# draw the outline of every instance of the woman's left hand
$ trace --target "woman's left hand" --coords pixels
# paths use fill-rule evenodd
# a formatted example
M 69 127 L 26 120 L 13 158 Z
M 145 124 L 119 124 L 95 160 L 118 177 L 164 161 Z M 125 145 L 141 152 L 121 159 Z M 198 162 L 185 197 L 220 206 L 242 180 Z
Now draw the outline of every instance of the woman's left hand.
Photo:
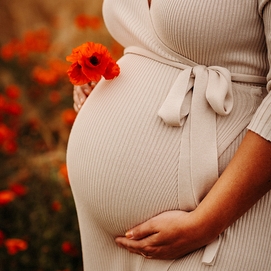
M 156 216 L 128 231 L 125 237 L 117 237 L 115 240 L 118 246 L 126 249 L 132 253 L 136 253 L 150 259 L 176 259 L 198 249 L 211 242 L 217 236 L 209 236 L 204 233 L 203 228 L 199 225 L 192 212 L 176 211 L 167 211 Z

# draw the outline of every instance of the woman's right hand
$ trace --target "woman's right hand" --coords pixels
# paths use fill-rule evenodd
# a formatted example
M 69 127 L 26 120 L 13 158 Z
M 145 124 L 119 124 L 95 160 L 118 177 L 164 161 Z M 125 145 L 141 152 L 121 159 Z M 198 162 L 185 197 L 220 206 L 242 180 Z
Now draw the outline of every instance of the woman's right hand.
M 79 86 L 77 85 L 74 86 L 73 95 L 74 105 L 73 103 L 74 110 L 78 113 L 84 103 L 86 99 L 89 95 L 96 85 L 96 82 L 92 81 L 90 83 Z

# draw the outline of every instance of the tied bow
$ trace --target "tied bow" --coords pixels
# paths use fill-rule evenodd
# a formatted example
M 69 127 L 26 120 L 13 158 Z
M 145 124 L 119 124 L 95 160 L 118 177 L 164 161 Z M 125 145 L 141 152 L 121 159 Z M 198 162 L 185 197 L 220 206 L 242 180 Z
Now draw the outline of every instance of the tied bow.
M 189 114 L 192 95 L 192 89 L 194 86 L 194 92 L 200 92 L 205 93 L 205 98 L 215 112 L 223 116 L 228 115 L 231 111 L 233 107 L 233 97 L 231 83 L 231 73 L 225 68 L 217 66 L 212 66 L 208 67 L 201 65 L 193 67 L 189 67 L 182 71 L 172 87 L 165 101 L 157 114 L 164 120 L 164 122 L 170 126 L 182 126 L 184 123 L 184 117 Z

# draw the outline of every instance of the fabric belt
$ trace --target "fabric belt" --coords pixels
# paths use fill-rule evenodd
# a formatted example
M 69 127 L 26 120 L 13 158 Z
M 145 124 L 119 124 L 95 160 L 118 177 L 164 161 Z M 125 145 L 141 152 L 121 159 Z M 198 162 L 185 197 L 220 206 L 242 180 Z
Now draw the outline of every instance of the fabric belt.
M 232 81 L 245 83 L 258 84 L 266 84 L 266 77 L 230 73 L 228 69 L 218 66 L 207 66 L 197 64 L 184 57 L 180 56 L 180 62 L 170 60 L 162 57 L 148 50 L 138 47 L 127 47 L 124 52 L 126 54 L 135 54 L 146 57 L 164 64 L 180 69 L 180 72 L 158 112 L 159 117 L 169 126 L 178 126 L 183 128 L 180 151 L 178 178 L 178 187 L 179 203 L 183 210 L 191 211 L 196 208 L 200 202 L 208 192 L 218 178 L 218 161 L 216 131 L 216 114 L 226 116 L 231 113 L 233 107 L 234 101 L 232 89 Z M 203 257 L 203 263 L 209 265 L 213 264 L 221 241 L 221 237 L 206 247 Z M 180 196 L 186 194 L 185 198 Z

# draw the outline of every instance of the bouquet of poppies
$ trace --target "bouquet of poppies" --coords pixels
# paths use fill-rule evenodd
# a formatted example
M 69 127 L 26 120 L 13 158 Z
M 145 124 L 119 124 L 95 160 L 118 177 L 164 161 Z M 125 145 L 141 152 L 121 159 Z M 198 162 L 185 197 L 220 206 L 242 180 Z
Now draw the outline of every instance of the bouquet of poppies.
M 118 64 L 114 61 L 109 52 L 107 48 L 101 44 L 92 42 L 87 42 L 73 49 L 71 54 L 65 58 L 67 61 L 72 63 L 70 67 L 67 72 L 71 83 L 74 85 L 82 85 L 90 82 L 91 81 L 99 81 L 103 75 L 103 77 L 108 80 L 113 78 L 119 75 L 120 71 Z

